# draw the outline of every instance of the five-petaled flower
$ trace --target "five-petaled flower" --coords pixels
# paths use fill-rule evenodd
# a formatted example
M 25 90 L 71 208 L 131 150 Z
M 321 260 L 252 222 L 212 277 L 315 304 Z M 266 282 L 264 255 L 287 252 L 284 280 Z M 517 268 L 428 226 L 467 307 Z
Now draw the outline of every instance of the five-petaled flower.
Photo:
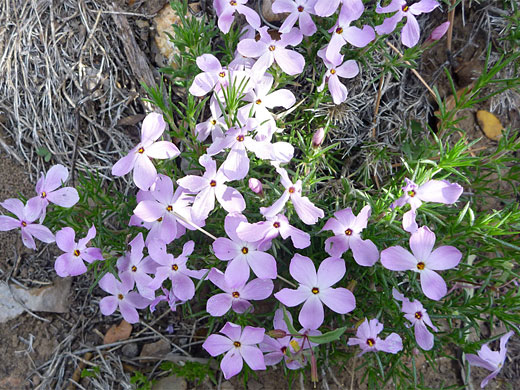
M 461 259 L 462 253 L 456 248 L 452 246 L 442 246 L 433 250 L 436 238 L 434 233 L 427 227 L 422 227 L 411 235 L 409 242 L 412 253 L 400 246 L 394 246 L 386 249 L 381 252 L 381 261 L 384 267 L 390 270 L 397 271 L 411 270 L 420 274 L 420 281 L 422 290 L 427 297 L 433 300 L 440 300 L 447 294 L 447 287 L 443 278 L 434 271 L 451 269 L 457 266 Z
M 370 319 L 372 320 L 365 319 L 365 321 L 358 327 L 355 338 L 350 338 L 347 343 L 349 346 L 358 345 L 361 349 L 360 356 L 367 352 L 373 352 L 380 351 L 395 354 L 403 349 L 402 340 L 400 336 L 396 333 L 392 333 L 384 340 L 377 335 L 383 330 L 383 325 L 376 319 Z

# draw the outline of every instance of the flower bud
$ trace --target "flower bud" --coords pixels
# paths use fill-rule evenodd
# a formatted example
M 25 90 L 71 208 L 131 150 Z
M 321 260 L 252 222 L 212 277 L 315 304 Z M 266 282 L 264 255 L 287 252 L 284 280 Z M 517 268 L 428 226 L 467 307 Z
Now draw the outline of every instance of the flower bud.
M 325 134 L 324 129 L 322 128 L 318 128 L 320 129 L 317 129 L 312 138 L 312 146 L 313 148 L 317 148 L 320 147 L 323 142 Z
M 280 329 L 275 329 L 267 332 L 265 333 L 269 336 L 276 339 L 278 338 L 282 338 L 287 336 L 287 334 L 284 330 Z
M 428 44 L 441 39 L 446 33 L 450 25 L 450 21 L 446 21 L 437 27 L 433 30 L 430 36 L 424 43 Z
M 249 184 L 249 188 L 255 193 L 258 194 L 262 194 L 263 192 L 263 188 L 262 184 L 258 179 L 254 178 L 250 178 L 248 184 Z

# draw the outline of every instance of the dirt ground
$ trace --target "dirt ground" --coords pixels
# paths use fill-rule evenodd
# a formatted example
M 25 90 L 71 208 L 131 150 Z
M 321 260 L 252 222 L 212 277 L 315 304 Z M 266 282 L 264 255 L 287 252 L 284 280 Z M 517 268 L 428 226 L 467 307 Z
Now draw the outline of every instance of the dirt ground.
M 157 370 L 157 360 L 142 361 L 137 358 L 144 348 L 159 348 L 151 345 L 166 337 L 168 348 L 176 352 L 170 342 L 187 348 L 191 342 L 187 335 L 193 336 L 197 324 L 188 323 L 184 324 L 178 314 L 158 311 L 159 320 L 155 322 L 153 317 L 145 318 L 146 325 L 136 325 L 128 342 L 110 349 L 95 349 L 103 344 L 103 337 L 112 325 L 119 323 L 120 318 L 100 316 L 98 309 L 99 291 L 88 294 L 88 289 L 92 281 L 92 276 L 84 275 L 72 280 L 72 288 L 68 298 L 70 305 L 69 313 L 25 313 L 0 325 L 0 390 L 51 389 L 103 389 L 130 388 L 129 379 L 134 370 L 149 372 Z M 31 288 L 50 285 L 57 277 L 53 269 L 56 252 L 55 245 L 40 246 L 37 252 L 27 250 L 21 243 L 19 232 L 0 232 L 0 277 L 2 281 Z M 26 197 L 33 196 L 35 183 L 28 174 L 34 168 L 9 158 L 2 149 L 0 155 L 0 201 L 20 194 Z M 319 374 L 324 380 L 318 384 L 318 388 L 329 389 L 366 389 L 358 368 L 361 363 L 360 359 L 355 359 L 346 367 L 322 367 Z M 440 358 L 435 369 L 424 363 L 418 373 L 424 375 L 429 388 L 438 389 L 450 386 L 464 386 L 461 376 L 461 366 L 457 361 Z M 511 360 L 498 378 L 490 383 L 487 388 L 492 390 L 520 388 L 520 367 L 517 358 L 520 353 L 520 342 L 517 335 L 510 341 L 509 354 Z M 259 372 L 255 378 L 250 380 L 247 388 L 253 390 L 286 388 L 287 379 L 282 369 L 276 368 L 263 372 Z M 474 139 L 483 136 L 475 120 L 474 111 L 468 111 L 462 125 Z M 91 368 L 90 360 L 101 368 L 104 380 L 77 377 L 78 367 Z M 426 76 L 433 74 L 442 61 L 436 62 L 442 56 L 437 53 L 430 56 L 431 62 L 426 62 L 423 70 Z M 472 369 L 472 379 L 467 388 L 480 388 L 480 382 L 487 374 L 486 370 Z M 245 388 L 236 378 L 229 382 L 220 381 L 219 388 L 228 390 Z M 308 379 L 297 376 L 292 388 L 312 389 Z M 519 121 L 518 115 L 510 117 L 506 111 L 500 119 L 505 123 L 518 127 Z M 457 59 L 462 63 L 471 62 L 479 46 L 471 52 L 465 52 L 464 57 Z M 206 358 L 200 351 L 200 341 L 196 341 L 188 350 Z M 440 85 L 441 93 L 448 95 L 448 89 L 441 76 L 435 85 Z M 494 142 L 484 138 L 476 147 L 494 146 Z M 0 139 L 14 147 L 8 135 L 0 132 Z M 175 324 L 175 332 L 171 337 L 165 330 L 170 324 Z M 177 388 L 194 388 L 193 384 L 180 381 Z M 460 29 L 456 34 L 459 38 L 470 32 Z M 214 388 L 206 382 L 196 388 Z M 490 109 L 490 101 L 478 108 Z M 74 379 L 81 385 L 76 387 L 70 379 Z M 146 53 L 151 55 L 151 50 L 144 47 Z M 490 208 L 501 206 L 493 204 Z M 128 10 L 135 12 L 135 7 Z

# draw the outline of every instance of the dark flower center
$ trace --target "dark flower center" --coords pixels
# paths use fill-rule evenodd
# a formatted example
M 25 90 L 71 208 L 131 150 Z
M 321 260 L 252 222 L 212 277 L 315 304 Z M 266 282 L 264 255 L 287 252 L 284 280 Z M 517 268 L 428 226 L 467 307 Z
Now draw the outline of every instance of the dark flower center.
M 345 230 L 345 234 L 348 236 L 351 236 L 353 232 L 352 229 L 349 228 Z
M 313 294 L 318 294 L 319 292 L 319 288 L 315 287 L 313 288 L 311 289 L 313 290 L 311 290 Z
M 123 300 L 124 297 L 123 294 L 119 293 L 118 295 L 118 299 L 121 300 Z
M 262 101 L 261 99 L 257 99 L 256 102 L 257 105 L 259 105 L 263 102 Z
M 333 76 L 336 72 L 336 70 L 334 69 L 330 69 L 330 72 Z
M 420 262 L 418 263 L 417 264 L 417 269 L 422 270 L 426 267 L 425 266 L 424 262 Z
M 415 313 L 415 318 L 419 320 L 423 317 L 422 313 L 419 311 Z
M 299 5 L 297 9 L 298 11 L 299 12 L 303 12 L 304 11 L 304 7 L 300 5 L 300 7 Z
M 249 250 L 248 249 L 247 247 L 243 247 L 241 250 L 241 251 L 243 254 L 247 254 Z
M 232 293 L 232 297 L 235 298 L 239 298 L 240 296 L 239 292 L 236 291 Z
M 343 33 L 343 29 L 342 27 L 338 27 L 335 32 L 338 34 L 342 34 Z
M 133 266 L 132 266 L 131 270 L 132 272 L 136 272 L 137 271 L 137 267 L 135 265 Z
M 219 73 L 219 77 L 224 78 L 225 77 L 225 73 L 226 72 L 222 71 Z
M 22 221 L 21 224 L 24 228 L 25 227 L 27 226 L 27 223 L 24 221 Z
M 274 45 L 270 45 L 269 47 L 269 51 L 274 51 L 276 47 Z
M 235 0 L 231 0 L 230 3 L 231 6 L 236 6 L 237 4 L 237 2 Z
M 172 205 L 168 205 L 166 209 L 168 212 L 171 212 L 173 209 Z
M 80 255 L 80 251 L 76 249 L 75 249 L 73 253 L 75 255 L 73 256 L 79 257 Z
M 216 182 L 215 180 L 211 180 L 210 182 L 210 186 L 213 187 L 215 187 L 217 183 Z
M 408 193 L 408 194 L 410 197 L 414 197 L 416 194 L 415 190 L 410 190 Z
M 295 192 L 295 188 L 294 187 L 290 187 L 288 190 L 289 193 L 291 194 Z
M 281 349 L 282 354 L 284 354 L 285 356 L 287 349 L 286 345 L 285 347 L 284 345 Z
M 236 341 L 232 344 L 237 348 L 239 348 L 241 345 L 242 344 L 238 341 Z
M 173 264 L 172 267 L 171 267 L 173 271 L 177 271 L 178 269 L 179 268 L 177 264 Z
M 368 338 L 366 342 L 369 347 L 373 347 L 375 344 L 375 340 L 371 338 Z
M 404 12 L 407 12 L 409 10 L 409 6 L 408 5 L 404 5 L 402 8 L 403 13 Z
M 144 149 L 145 148 L 141 147 L 138 149 L 138 153 L 143 154 L 144 153 Z
M 161 217 L 160 216 L 157 220 L 158 222 L 162 222 L 163 218 Z
M 44 190 L 41 194 L 41 198 L 46 198 L 47 194 Z
M 217 121 L 214 119 L 212 120 L 211 121 L 210 123 L 213 125 L 216 125 Z
M 244 140 L 244 135 L 240 135 L 236 137 L 236 140 L 239 142 L 243 142 Z
M 278 229 L 279 227 L 280 229 L 280 223 L 278 222 L 274 222 L 273 225 L 273 227 Z

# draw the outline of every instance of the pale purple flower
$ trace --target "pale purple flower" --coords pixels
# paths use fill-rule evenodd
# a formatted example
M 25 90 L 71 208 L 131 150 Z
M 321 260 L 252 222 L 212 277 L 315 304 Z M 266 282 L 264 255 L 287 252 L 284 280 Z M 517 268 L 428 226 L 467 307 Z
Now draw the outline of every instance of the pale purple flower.
M 290 31 L 298 20 L 301 32 L 306 36 L 311 36 L 318 30 L 312 19 L 311 14 L 315 14 L 314 7 L 317 0 L 276 0 L 272 5 L 272 11 L 275 13 L 289 13 L 279 30 L 280 33 L 285 33 Z
M 304 57 L 299 53 L 293 50 L 286 49 L 285 46 L 295 46 L 299 44 L 303 37 L 301 31 L 294 27 L 290 32 L 281 35 L 280 40 L 273 40 L 268 32 L 268 28 L 265 26 L 258 29 L 260 36 L 260 40 L 249 39 L 245 39 L 240 42 L 237 47 L 239 52 L 244 56 L 258 59 L 251 69 L 251 74 L 259 76 L 263 76 L 266 71 L 275 61 L 286 74 L 291 75 L 295 75 L 301 73 L 305 64 Z
M 145 222 L 162 222 L 159 227 L 160 231 L 156 233 L 160 238 L 165 237 L 165 242 L 170 242 L 177 236 L 177 222 L 191 230 L 195 230 L 193 226 L 185 221 L 189 221 L 198 226 L 203 226 L 205 221 L 192 218 L 189 205 L 193 198 L 187 194 L 186 190 L 180 187 L 174 192 L 171 177 L 159 173 L 156 181 L 152 187 L 150 193 L 152 199 L 144 199 L 140 201 L 134 210 L 134 214 Z
M 348 95 L 348 91 L 345 85 L 340 81 L 339 77 L 346 78 L 352 78 L 358 75 L 359 71 L 359 68 L 355 60 L 348 60 L 343 63 L 343 56 L 336 57 L 333 62 L 331 62 L 325 58 L 325 49 L 321 49 L 318 54 L 324 61 L 324 63 L 327 69 L 322 82 L 318 87 L 318 91 L 324 90 L 325 82 L 327 82 L 328 88 L 335 104 L 339 104 L 345 101 Z
M 173 292 L 173 289 L 167 290 L 166 288 L 162 287 L 161 287 L 163 294 L 156 297 L 150 304 L 150 311 L 153 313 L 155 310 L 158 303 L 162 301 L 167 301 L 169 305 L 171 311 L 176 311 L 176 308 L 177 304 L 181 302 L 175 295 Z M 173 333 L 173 331 L 168 333 Z M 170 324 L 169 327 L 171 326 Z
M 458 183 L 451 183 L 445 180 L 430 180 L 419 186 L 407 178 L 405 178 L 405 186 L 402 187 L 403 195 L 391 204 L 390 208 L 401 207 L 407 203 L 411 205 L 411 210 L 407 212 L 403 215 L 403 228 L 408 232 L 412 233 L 416 231 L 418 227 L 416 220 L 416 209 L 422 205 L 422 202 L 433 202 L 445 204 L 451 204 L 455 203 L 463 192 L 463 188 Z
M 108 273 L 103 276 L 99 282 L 100 288 L 112 295 L 110 295 L 101 299 L 99 303 L 101 313 L 106 316 L 113 314 L 118 307 L 124 319 L 131 324 L 139 322 L 139 316 L 136 309 L 142 309 L 148 306 L 151 301 L 143 297 L 138 293 L 132 290 L 134 282 L 127 276 L 121 278 L 121 282 L 117 280 L 113 274 Z
M 157 113 L 150 113 L 145 118 L 142 125 L 141 134 L 141 142 L 129 151 L 127 156 L 120 159 L 112 168 L 112 174 L 116 176 L 121 176 L 125 175 L 133 169 L 133 179 L 136 186 L 144 191 L 148 190 L 155 180 L 157 175 L 157 171 L 150 158 L 161 159 L 166 159 L 173 158 L 179 155 L 180 151 L 173 143 L 166 141 L 159 141 L 155 142 L 164 132 L 166 125 L 162 115 Z
M 226 283 L 233 288 L 245 284 L 249 278 L 251 268 L 255 275 L 261 279 L 275 279 L 277 275 L 276 259 L 270 254 L 258 250 L 258 244 L 253 242 L 248 242 L 239 238 L 236 231 L 238 226 L 241 222 L 247 222 L 247 220 L 242 214 L 232 213 L 225 217 L 225 230 L 230 239 L 222 237 L 218 238 L 213 243 L 213 249 L 216 257 L 221 260 L 225 261 L 229 261 L 225 273 Z
M 376 13 L 387 13 L 396 12 L 394 15 L 384 20 L 383 24 L 376 26 L 376 30 L 379 35 L 388 34 L 394 31 L 398 23 L 406 16 L 407 21 L 402 30 L 401 35 L 401 40 L 404 45 L 408 47 L 413 47 L 418 43 L 420 35 L 420 28 L 416 18 L 414 17 L 424 13 L 429 13 L 439 6 L 439 3 L 435 0 L 424 0 L 408 5 L 409 2 L 405 0 L 392 0 L 390 4 L 382 8 L 379 4 L 376 8 Z
M 288 335 L 280 338 L 272 338 L 266 334 L 263 341 L 259 346 L 261 350 L 265 353 L 264 358 L 266 365 L 272 366 L 278 364 L 283 358 L 287 367 L 292 370 L 302 368 L 306 363 L 306 358 L 304 354 L 298 351 L 308 349 L 316 344 L 307 342 L 302 338 L 293 337 L 289 333 L 288 327 L 284 319 L 283 310 L 282 308 L 276 310 L 273 321 L 274 329 L 283 331 Z M 307 334 L 312 336 L 322 334 L 317 330 L 312 330 L 302 329 L 298 334 Z M 293 321 L 291 314 L 287 312 L 288 321 L 292 324 Z
M 259 15 L 252 9 L 244 5 L 249 1 L 247 0 L 214 0 L 213 4 L 218 17 L 218 27 L 223 33 L 227 34 L 229 31 L 234 18 L 235 11 L 245 16 L 246 20 L 253 28 L 257 29 L 260 27 L 261 21 Z
M 307 233 L 290 225 L 288 219 L 282 214 L 278 214 L 273 217 L 266 217 L 267 220 L 251 224 L 244 222 L 240 223 L 237 229 L 237 233 L 238 237 L 246 241 L 259 242 L 259 248 L 263 250 L 269 248 L 271 244 L 271 241 L 279 235 L 284 239 L 286 239 L 290 237 L 295 248 L 300 249 L 307 248 L 310 244 L 310 235 Z
M 347 288 L 332 288 L 330 287 L 343 278 L 346 271 L 343 259 L 329 257 L 322 262 L 319 267 L 317 272 L 311 259 L 307 257 L 295 254 L 291 261 L 289 270 L 293 278 L 301 284 L 296 290 L 285 288 L 273 295 L 285 306 L 292 307 L 305 302 L 299 314 L 299 322 L 304 328 L 311 329 L 316 329 L 324 322 L 324 316 L 323 303 L 336 313 L 345 314 L 355 309 L 356 304 L 354 295 Z
M 414 328 L 415 338 L 420 347 L 425 350 L 432 350 L 434 343 L 434 335 L 428 330 L 427 326 L 431 328 L 435 332 L 439 331 L 433 324 L 427 312 L 418 300 L 411 301 L 394 288 L 393 287 L 392 294 L 395 299 L 403 302 L 402 307 L 402 312 L 405 313 L 404 317 L 409 321 Z
M 118 259 L 117 266 L 121 278 L 126 277 L 132 280 L 135 284 L 139 293 L 144 297 L 150 299 L 155 299 L 155 289 L 151 289 L 149 286 L 152 281 L 151 274 L 155 274 L 158 264 L 151 259 L 150 256 L 143 256 L 143 250 L 145 245 L 142 233 L 139 233 L 129 244 L 131 249 L 127 256 L 122 257 Z
M 207 278 L 224 292 L 214 295 L 208 299 L 206 311 L 211 315 L 217 317 L 224 315 L 231 309 L 235 312 L 241 314 L 250 308 L 253 312 L 252 306 L 249 300 L 263 300 L 268 298 L 272 293 L 274 286 L 272 280 L 268 279 L 254 279 L 246 284 L 238 285 L 235 287 L 230 286 L 226 281 L 223 273 L 215 268 L 212 268 Z
M 314 225 L 318 220 L 324 216 L 324 212 L 313 204 L 307 197 L 302 196 L 302 183 L 299 179 L 294 185 L 289 178 L 286 169 L 280 168 L 278 164 L 273 164 L 280 175 L 281 183 L 285 188 L 285 190 L 281 197 L 270 206 L 266 208 L 261 206 L 260 210 L 261 214 L 268 218 L 273 217 L 280 213 L 283 209 L 288 200 L 291 200 L 295 210 L 300 219 L 307 225 Z
M 325 225 L 322 230 L 332 230 L 336 236 L 328 238 L 325 242 L 325 249 L 328 254 L 335 257 L 341 257 L 344 252 L 351 248 L 354 259 L 360 266 L 372 266 L 379 258 L 379 251 L 373 242 L 368 239 L 364 241 L 361 237 L 361 233 L 366 227 L 371 213 L 371 209 L 367 204 L 356 217 L 350 208 L 343 209 L 334 213 L 335 218 L 330 218 Z
M 201 142 L 207 139 L 210 133 L 212 137 L 212 141 L 215 141 L 219 137 L 224 137 L 224 132 L 227 128 L 221 109 L 217 101 L 217 98 L 213 95 L 210 100 L 209 109 L 210 107 L 211 117 L 204 122 L 200 123 L 196 125 L 195 131 L 197 135 L 197 140 Z
M 87 269 L 84 262 L 91 263 L 97 260 L 104 260 L 100 248 L 88 247 L 87 249 L 87 245 L 96 235 L 96 229 L 93 224 L 88 231 L 86 237 L 79 240 L 77 244 L 75 241 L 75 231 L 70 227 L 65 227 L 56 233 L 56 244 L 62 251 L 67 252 L 57 257 L 54 266 L 56 272 L 60 277 L 75 276 L 85 273 Z
M 192 85 L 189 89 L 190 93 L 195 96 L 203 96 L 214 89 L 217 86 L 216 90 L 220 90 L 220 87 L 225 87 L 229 84 L 228 70 L 222 66 L 219 60 L 213 54 L 204 54 L 196 58 L 196 62 L 198 66 L 203 72 L 198 74 L 195 78 Z
M 62 165 L 58 164 L 50 168 L 46 175 L 42 174 L 36 185 L 37 196 L 28 200 L 31 202 L 35 202 L 41 212 L 40 219 L 40 224 L 45 218 L 47 205 L 51 202 L 59 206 L 69 208 L 75 205 L 79 200 L 79 196 L 77 190 L 72 187 L 66 187 L 58 189 L 68 178 L 68 169 Z
M 466 357 L 470 364 L 476 366 L 484 368 L 493 372 L 481 382 L 481 388 L 484 388 L 488 383 L 488 382 L 496 377 L 502 368 L 505 362 L 507 350 L 506 345 L 509 339 L 515 332 L 511 331 L 502 336 L 500 339 L 500 351 L 492 351 L 486 342 L 478 352 L 478 356 L 474 354 L 466 354 Z
M 10 198 L 1 203 L 0 206 L 1 206 L 16 216 L 17 218 L 9 217 L 11 216 L 0 215 L 0 231 L 8 231 L 14 229 L 20 228 L 23 244 L 30 249 L 36 250 L 36 245 L 33 236 L 46 243 L 51 243 L 55 241 L 54 234 L 46 227 L 40 224 L 33 223 L 40 215 L 40 210 L 38 204 L 35 202 L 29 202 L 25 205 L 18 199 Z
M 250 178 L 248 182 L 248 185 L 251 190 L 252 191 L 257 194 L 262 195 L 263 193 L 263 187 L 261 181 L 255 178 Z
M 372 320 L 365 319 L 365 321 L 358 327 L 355 338 L 350 338 L 347 343 L 349 346 L 358 345 L 361 349 L 361 353 L 357 356 L 360 356 L 367 352 L 372 352 L 381 351 L 394 354 L 402 350 L 403 346 L 401 337 L 397 333 L 392 333 L 384 340 L 377 335 L 383 330 L 383 325 L 376 319 L 370 319 Z
M 457 266 L 462 257 L 462 253 L 456 248 L 452 246 L 442 246 L 433 250 L 435 242 L 435 234 L 427 227 L 422 227 L 411 235 L 409 242 L 412 253 L 400 246 L 394 246 L 386 249 L 381 252 L 381 261 L 384 267 L 390 270 L 397 271 L 403 271 L 410 270 L 419 273 L 421 286 L 424 294 L 429 298 L 433 300 L 440 300 L 447 294 L 447 287 L 443 278 L 434 271 L 451 269 Z
M 316 15 L 323 17 L 326 17 L 332 15 L 338 8 L 341 2 L 345 1 L 349 1 L 347 0 L 317 0 L 315 4 L 315 8 L 314 8 Z
M 226 353 L 221 362 L 220 366 L 226 380 L 239 373 L 242 369 L 244 360 L 249 367 L 253 370 L 266 370 L 263 354 L 257 346 L 258 343 L 262 342 L 266 329 L 247 326 L 242 330 L 241 326 L 228 322 L 219 332 L 226 336 L 215 334 L 210 335 L 202 345 L 205 350 L 213 357 Z
M 431 34 L 425 42 L 425 44 L 434 43 L 432 42 L 437 41 L 439 40 L 445 35 L 448 30 L 450 25 L 450 21 L 446 21 L 434 29 Z
M 242 212 L 245 208 L 245 202 L 240 192 L 233 188 L 226 185 L 229 180 L 221 168 L 217 171 L 216 166 L 216 162 L 206 154 L 199 158 L 199 162 L 206 170 L 202 177 L 191 175 L 186 176 L 176 181 L 180 186 L 196 194 L 191 210 L 192 218 L 197 221 L 202 221 L 206 219 L 215 206 L 215 198 L 228 213 L 235 212 Z
M 325 136 L 325 132 L 323 128 L 324 127 L 321 127 L 317 129 L 313 135 L 312 140 L 312 146 L 313 148 L 317 148 L 321 146 L 324 140 Z
M 329 43 L 327 46 L 325 58 L 332 63 L 337 65 L 342 62 L 341 49 L 347 42 L 356 47 L 360 48 L 365 46 L 375 39 L 375 32 L 373 28 L 365 24 L 362 29 L 350 25 L 353 21 L 359 19 L 364 10 L 364 6 L 362 0 L 351 0 L 345 2 L 339 15 L 337 23 L 328 31 L 333 34 Z
M 194 241 L 189 241 L 184 244 L 182 253 L 176 258 L 171 254 L 167 253 L 165 244 L 159 241 L 152 241 L 149 246 L 150 257 L 158 264 L 153 281 L 149 285 L 150 289 L 155 290 L 162 286 L 163 282 L 167 279 L 171 280 L 172 286 L 172 291 L 177 298 L 182 301 L 190 300 L 195 295 L 195 286 L 191 278 L 201 279 L 206 274 L 207 270 L 192 270 L 187 268 L 188 256 L 192 254 L 194 249 Z

